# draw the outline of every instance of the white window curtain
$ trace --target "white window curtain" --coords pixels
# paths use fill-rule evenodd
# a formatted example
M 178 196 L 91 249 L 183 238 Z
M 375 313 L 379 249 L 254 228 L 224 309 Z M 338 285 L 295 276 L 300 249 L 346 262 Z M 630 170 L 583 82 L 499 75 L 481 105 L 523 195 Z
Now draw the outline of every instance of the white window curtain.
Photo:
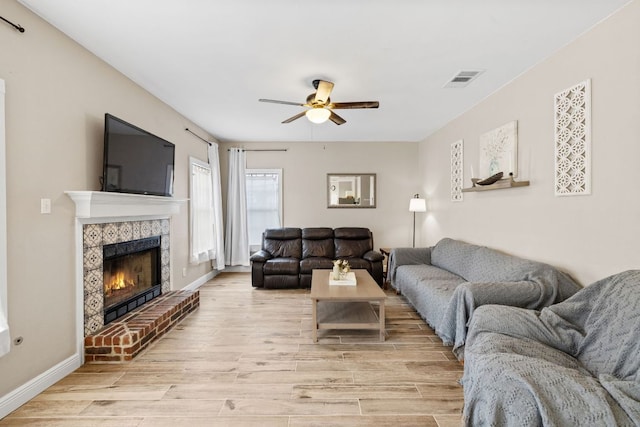
M 211 170 L 210 165 L 195 158 L 190 158 L 190 188 L 191 192 L 190 197 L 190 236 L 191 248 L 190 263 L 198 264 L 215 258 L 215 243 L 216 231 L 214 227 L 213 196 Z
M 241 148 L 231 148 L 229 151 L 229 169 L 227 199 L 227 217 L 225 247 L 225 256 L 227 265 L 232 265 L 249 266 L 249 252 L 247 216 L 246 187 L 246 179 L 245 175 L 246 153 Z
M 208 149 L 208 155 L 209 165 L 211 169 L 212 189 L 213 214 L 214 218 L 214 230 L 216 230 L 214 242 L 215 254 L 212 264 L 213 268 L 222 271 L 225 267 L 225 251 L 223 229 L 222 198 L 220 171 L 219 148 L 218 144 L 210 142 Z
M 246 175 L 247 208 L 249 235 L 249 243 L 251 251 L 260 249 L 262 241 L 262 234 L 265 229 L 272 228 L 277 228 L 282 226 L 282 207 L 281 192 L 282 184 L 281 179 L 282 173 L 282 169 L 247 169 Z

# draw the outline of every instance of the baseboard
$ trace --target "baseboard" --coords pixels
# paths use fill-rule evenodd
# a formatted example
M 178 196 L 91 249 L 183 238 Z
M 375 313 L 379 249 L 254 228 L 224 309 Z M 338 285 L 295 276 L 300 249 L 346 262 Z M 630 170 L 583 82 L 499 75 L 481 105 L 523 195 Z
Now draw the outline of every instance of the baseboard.
M 182 288 L 182 290 L 193 291 L 197 290 L 200 287 L 205 283 L 210 280 L 217 276 L 220 272 L 217 270 L 212 270 L 212 271 L 203 276 L 186 286 L 186 287 Z
M 81 357 L 78 353 L 63 361 L 9 393 L 0 398 L 0 419 L 5 417 L 36 396 L 52 385 L 73 372 L 81 366 Z

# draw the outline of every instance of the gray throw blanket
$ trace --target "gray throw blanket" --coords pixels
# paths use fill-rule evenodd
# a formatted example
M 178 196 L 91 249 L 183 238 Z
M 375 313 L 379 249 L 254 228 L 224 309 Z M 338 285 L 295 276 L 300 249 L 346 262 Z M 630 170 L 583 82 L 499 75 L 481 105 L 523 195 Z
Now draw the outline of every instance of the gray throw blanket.
M 502 253 L 493 249 L 456 240 L 445 238 L 432 248 L 416 249 L 395 249 L 390 259 L 389 270 L 391 283 L 409 300 L 440 337 L 446 345 L 453 345 L 453 352 L 461 361 L 464 357 L 464 349 L 469 322 L 475 310 L 484 304 L 498 304 L 533 309 L 539 309 L 564 300 L 581 288 L 569 277 L 550 265 Z M 414 267 L 406 268 L 405 265 L 421 265 L 432 265 L 451 273 L 447 276 L 437 275 L 434 269 Z M 400 280 L 400 274 L 405 274 L 407 281 Z
M 467 426 L 640 426 L 640 270 L 632 270 L 608 277 L 583 289 L 565 301 L 537 311 L 504 306 L 490 305 L 477 308 L 470 326 L 466 346 L 463 383 L 465 396 L 464 421 Z

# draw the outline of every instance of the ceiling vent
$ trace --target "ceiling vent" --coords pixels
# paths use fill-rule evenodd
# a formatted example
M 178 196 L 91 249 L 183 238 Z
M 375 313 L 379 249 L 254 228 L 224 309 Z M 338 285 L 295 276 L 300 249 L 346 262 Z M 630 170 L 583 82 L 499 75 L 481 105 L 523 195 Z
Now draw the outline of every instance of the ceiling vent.
M 461 70 L 447 82 L 444 86 L 444 88 L 462 88 L 467 86 L 481 74 L 485 70 Z

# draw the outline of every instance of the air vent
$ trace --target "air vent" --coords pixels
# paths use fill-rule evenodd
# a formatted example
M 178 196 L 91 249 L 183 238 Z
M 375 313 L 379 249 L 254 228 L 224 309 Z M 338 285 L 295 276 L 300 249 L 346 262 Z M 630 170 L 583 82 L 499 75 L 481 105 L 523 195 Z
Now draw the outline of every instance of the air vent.
M 465 87 L 478 77 L 484 70 L 464 70 L 460 71 L 447 82 L 444 86 L 446 88 L 460 88 Z

